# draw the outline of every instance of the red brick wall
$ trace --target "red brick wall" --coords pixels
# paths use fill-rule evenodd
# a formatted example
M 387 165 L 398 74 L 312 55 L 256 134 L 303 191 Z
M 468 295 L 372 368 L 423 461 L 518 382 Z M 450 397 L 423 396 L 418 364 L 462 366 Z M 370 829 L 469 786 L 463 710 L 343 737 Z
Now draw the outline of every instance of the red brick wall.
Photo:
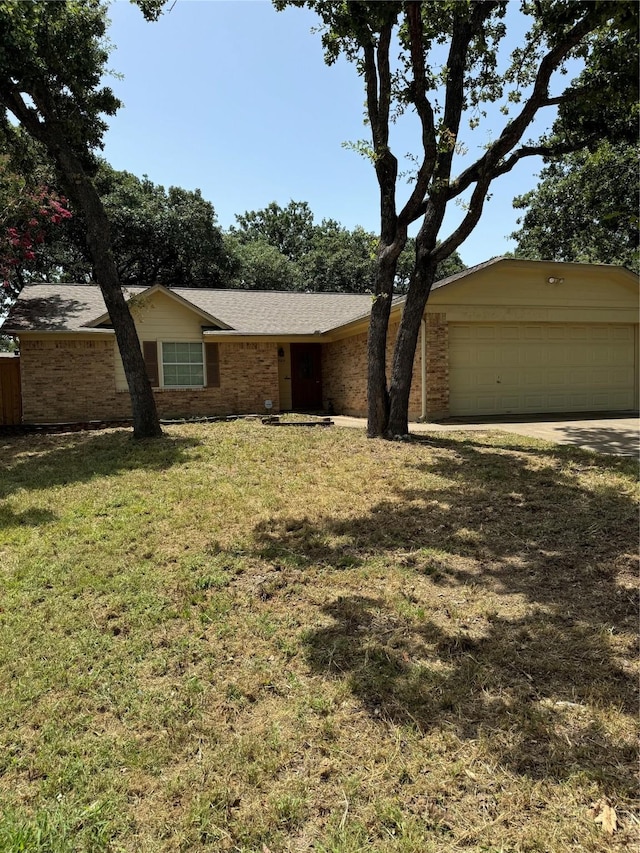
M 324 407 L 336 414 L 345 414 L 361 417 L 366 416 L 367 337 L 365 333 L 322 346 L 322 374 Z
M 330 399 L 335 413 L 362 417 L 367 415 L 366 391 L 367 373 L 367 335 L 363 334 L 328 344 L 323 346 L 323 385 L 326 406 Z M 426 364 L 427 368 L 427 416 L 445 416 L 448 411 L 448 340 L 446 318 L 445 314 L 427 314 Z M 421 349 L 419 337 L 415 358 L 409 404 L 409 420 L 417 420 L 421 415 Z M 399 322 L 390 324 L 387 346 L 387 371 L 389 372 Z
M 426 375 L 427 397 L 427 417 L 444 417 L 448 415 L 449 405 L 449 373 L 448 350 L 448 326 L 445 313 L 426 313 L 426 320 L 427 329 L 426 336 Z
M 52 340 L 44 338 L 40 340 L 21 340 L 23 422 L 29 423 L 50 423 L 80 420 L 118 419 L 130 416 L 129 400 L 124 396 L 115 393 L 113 339 L 79 340 Z
M 27 423 L 47 423 L 126 418 L 131 414 L 128 392 L 114 390 L 114 339 L 74 340 L 43 340 L 22 340 L 21 345 L 23 420 Z M 254 413 L 264 413 L 264 400 L 272 399 L 274 413 L 279 410 L 278 366 L 276 343 L 220 343 L 220 387 L 197 390 L 161 389 L 154 392 L 160 417 L 171 418 Z M 331 400 L 335 414 L 366 415 L 366 333 L 322 346 L 323 391 L 325 408 Z M 427 314 L 427 413 L 432 416 L 446 416 L 448 409 L 448 347 L 446 318 L 444 314 Z M 411 420 L 419 419 L 421 412 L 420 363 L 421 353 L 418 345 L 411 389 L 409 415 Z M 398 323 L 391 325 L 386 358 L 390 364 Z
M 114 376 L 114 339 L 88 340 L 25 340 L 21 344 L 23 419 L 24 423 L 48 423 L 127 418 L 131 415 L 129 395 L 127 391 L 116 391 Z M 220 387 L 199 390 L 161 389 L 154 391 L 160 418 L 255 413 L 263 413 L 265 398 L 273 401 L 273 412 L 278 410 L 278 374 L 276 345 L 268 343 L 220 343 Z

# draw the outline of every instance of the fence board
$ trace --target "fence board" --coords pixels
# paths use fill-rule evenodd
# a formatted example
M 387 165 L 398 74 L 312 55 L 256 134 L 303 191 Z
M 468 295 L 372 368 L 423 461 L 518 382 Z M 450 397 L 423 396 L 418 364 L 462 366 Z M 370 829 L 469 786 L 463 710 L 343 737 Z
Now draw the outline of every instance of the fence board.
M 0 425 L 17 425 L 21 423 L 22 410 L 21 399 L 20 362 L 18 357 L 7 358 L 1 357 L 0 362 Z

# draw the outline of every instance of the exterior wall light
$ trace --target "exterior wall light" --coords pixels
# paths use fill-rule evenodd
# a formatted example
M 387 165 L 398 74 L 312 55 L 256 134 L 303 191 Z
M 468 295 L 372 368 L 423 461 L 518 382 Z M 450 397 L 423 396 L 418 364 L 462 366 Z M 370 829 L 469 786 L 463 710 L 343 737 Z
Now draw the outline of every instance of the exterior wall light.
M 560 284 L 564 282 L 564 278 L 558 277 L 550 276 L 547 280 L 549 284 Z

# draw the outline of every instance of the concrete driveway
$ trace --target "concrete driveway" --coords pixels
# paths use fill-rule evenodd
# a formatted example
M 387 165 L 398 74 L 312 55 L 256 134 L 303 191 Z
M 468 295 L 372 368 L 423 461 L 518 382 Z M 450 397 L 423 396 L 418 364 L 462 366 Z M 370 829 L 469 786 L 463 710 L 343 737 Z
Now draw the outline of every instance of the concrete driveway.
M 555 443 L 572 445 L 602 453 L 630 456 L 638 456 L 640 449 L 640 420 L 634 416 L 623 417 L 611 415 L 588 418 L 566 416 L 560 420 L 541 418 L 526 421 L 518 419 L 503 420 L 489 419 L 483 420 L 432 423 L 410 423 L 410 432 L 415 434 L 457 431 L 479 431 L 484 432 L 496 430 L 536 438 Z M 340 426 L 366 428 L 366 420 L 341 416 L 333 416 L 333 421 Z

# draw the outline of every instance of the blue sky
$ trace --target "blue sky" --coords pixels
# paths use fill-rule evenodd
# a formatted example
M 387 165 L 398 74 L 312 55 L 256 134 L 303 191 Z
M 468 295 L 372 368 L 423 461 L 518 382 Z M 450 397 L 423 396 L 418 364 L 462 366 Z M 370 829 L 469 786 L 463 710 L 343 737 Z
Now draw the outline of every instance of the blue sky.
M 364 92 L 355 68 L 343 60 L 328 68 L 324 63 L 319 34 L 310 32 L 319 19 L 306 9 L 288 9 L 278 14 L 267 0 L 180 0 L 156 23 L 146 23 L 138 9 L 125 0 L 119 0 L 110 7 L 112 52 L 109 66 L 123 78 L 113 78 L 109 83 L 124 103 L 105 136 L 104 156 L 116 168 L 147 176 L 156 183 L 201 190 L 204 197 L 213 203 L 223 229 L 235 224 L 235 214 L 262 208 L 274 200 L 284 207 L 291 199 L 308 202 L 317 220 L 333 218 L 349 228 L 359 225 L 377 233 L 379 226 L 377 185 L 371 163 L 342 145 L 368 136 L 363 123 Z M 517 225 L 512 197 L 534 186 L 541 161 L 531 160 L 495 182 L 480 224 L 459 250 L 465 263 L 470 266 L 515 247 L 507 238 Z M 470 157 L 481 152 L 482 145 L 499 133 L 505 118 L 492 109 L 485 124 L 465 138 Z M 392 148 L 399 158 L 415 147 L 416 123 L 408 116 L 395 127 Z M 445 224 L 452 227 L 463 212 L 455 206 Z

